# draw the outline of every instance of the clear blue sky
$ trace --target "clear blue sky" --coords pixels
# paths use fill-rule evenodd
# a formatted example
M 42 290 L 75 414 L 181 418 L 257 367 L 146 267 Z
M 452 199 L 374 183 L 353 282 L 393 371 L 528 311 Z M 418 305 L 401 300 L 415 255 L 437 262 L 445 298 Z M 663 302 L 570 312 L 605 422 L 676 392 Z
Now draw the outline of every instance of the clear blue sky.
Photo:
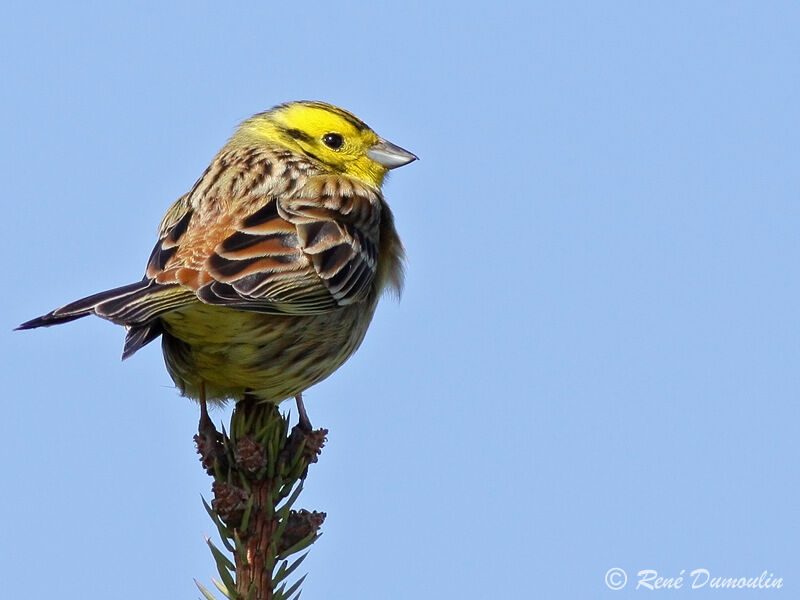
M 312 470 L 301 506 L 328 512 L 324 535 L 309 554 L 304 598 L 614 598 L 648 596 L 645 590 L 610 591 L 603 581 L 608 568 L 653 569 L 668 577 L 700 567 L 723 576 L 758 576 L 764 569 L 784 579 L 784 590 L 739 594 L 794 598 L 800 588 L 798 503 L 800 360 L 800 170 L 800 10 L 794 2 L 426 3 L 142 3 L 138 7 L 46 2 L 6 7 L 0 27 L 4 265 L 2 357 L 4 469 L 0 526 L 0 581 L 8 598 L 198 598 L 192 578 L 208 583 L 214 569 L 202 536 L 213 531 L 199 500 L 211 487 L 192 449 L 198 409 L 173 390 L 156 343 L 121 364 L 122 329 L 97 319 L 31 332 L 10 332 L 19 323 L 78 297 L 140 278 L 164 209 L 192 184 L 241 119 L 286 100 L 319 98 L 352 110 L 385 137 L 417 153 L 422 160 L 395 172 L 385 189 L 410 257 L 403 301 L 383 301 L 362 349 L 338 373 L 306 394 L 312 421 L 330 429 L 328 448 Z M 663 591 L 730 598 L 734 591 Z

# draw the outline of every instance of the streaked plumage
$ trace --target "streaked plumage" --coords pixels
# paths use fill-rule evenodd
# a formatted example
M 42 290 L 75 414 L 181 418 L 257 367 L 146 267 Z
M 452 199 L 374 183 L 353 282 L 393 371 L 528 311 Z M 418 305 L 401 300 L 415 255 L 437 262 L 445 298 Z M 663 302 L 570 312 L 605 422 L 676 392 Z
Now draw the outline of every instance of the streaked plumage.
M 391 214 L 380 190 L 386 170 L 409 163 L 417 157 L 383 140 L 352 114 L 321 102 L 297 102 L 279 106 L 244 122 L 188 193 L 178 199 L 166 213 L 142 281 L 90 296 L 21 325 L 21 329 L 52 325 L 94 314 L 128 328 L 123 357 L 129 356 L 160 335 L 168 371 L 180 390 L 189 397 L 213 400 L 240 399 L 246 394 L 275 403 L 296 395 L 335 371 L 360 345 L 383 290 L 401 291 L 404 253 Z

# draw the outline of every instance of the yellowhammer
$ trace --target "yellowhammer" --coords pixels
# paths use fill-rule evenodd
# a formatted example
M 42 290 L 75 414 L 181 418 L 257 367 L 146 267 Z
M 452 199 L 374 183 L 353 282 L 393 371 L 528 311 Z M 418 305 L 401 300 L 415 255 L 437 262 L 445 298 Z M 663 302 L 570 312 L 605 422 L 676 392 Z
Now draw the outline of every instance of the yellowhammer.
M 294 396 L 307 425 L 300 393 L 334 372 L 361 344 L 381 293 L 388 288 L 399 292 L 402 283 L 404 251 L 380 188 L 387 171 L 415 160 L 417 156 L 380 138 L 366 124 L 345 110 L 320 102 L 301 101 L 281 105 L 244 121 L 192 188 L 169 208 L 160 226 L 159 237 L 141 281 L 87 297 L 20 325 L 19 330 L 53 325 L 93 314 L 127 327 L 123 359 L 161 335 L 166 368 L 182 393 L 201 402 L 249 397 L 276 403 Z

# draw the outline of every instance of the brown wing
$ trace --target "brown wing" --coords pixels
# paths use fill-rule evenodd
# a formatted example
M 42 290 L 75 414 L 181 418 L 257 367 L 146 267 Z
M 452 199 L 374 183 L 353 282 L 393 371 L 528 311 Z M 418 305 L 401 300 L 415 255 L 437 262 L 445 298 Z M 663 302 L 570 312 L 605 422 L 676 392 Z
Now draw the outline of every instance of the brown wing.
M 205 263 L 205 271 L 213 280 L 198 288 L 198 297 L 205 302 L 254 311 L 305 314 L 319 313 L 364 300 L 370 293 L 377 268 L 380 212 L 380 198 L 376 193 L 337 176 L 318 176 L 308 180 L 298 192 L 284 200 L 270 199 L 258 210 L 237 222 L 233 230 L 214 250 Z
M 267 167 L 259 166 L 264 157 L 218 165 L 224 154 L 204 177 L 214 177 L 216 187 L 204 187 L 200 206 L 189 197 L 178 201 L 173 216 L 166 218 L 148 265 L 147 276 L 160 284 L 179 284 L 194 291 L 202 302 L 258 312 L 292 314 L 311 314 L 324 312 L 365 299 L 372 290 L 377 266 L 381 201 L 380 194 L 347 178 L 335 175 L 311 175 L 295 162 L 277 161 Z M 259 182 L 250 181 L 241 171 L 261 173 Z M 284 165 L 283 171 L 276 169 L 275 164 Z

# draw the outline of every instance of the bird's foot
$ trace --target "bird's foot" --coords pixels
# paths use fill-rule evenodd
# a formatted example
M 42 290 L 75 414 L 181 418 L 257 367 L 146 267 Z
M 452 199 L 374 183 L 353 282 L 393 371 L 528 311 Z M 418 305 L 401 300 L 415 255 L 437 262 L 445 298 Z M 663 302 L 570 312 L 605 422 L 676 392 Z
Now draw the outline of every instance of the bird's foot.
M 225 452 L 223 444 L 223 437 L 221 433 L 217 431 L 208 413 L 205 398 L 200 398 L 200 405 L 201 413 L 198 428 L 198 434 L 193 437 L 195 441 L 202 465 L 210 475 L 214 474 L 215 466 L 219 465 L 225 456 Z
M 311 433 L 313 430 L 311 423 L 305 408 L 302 397 L 302 394 L 298 394 L 295 398 L 297 406 L 299 419 L 298 424 L 305 434 Z

